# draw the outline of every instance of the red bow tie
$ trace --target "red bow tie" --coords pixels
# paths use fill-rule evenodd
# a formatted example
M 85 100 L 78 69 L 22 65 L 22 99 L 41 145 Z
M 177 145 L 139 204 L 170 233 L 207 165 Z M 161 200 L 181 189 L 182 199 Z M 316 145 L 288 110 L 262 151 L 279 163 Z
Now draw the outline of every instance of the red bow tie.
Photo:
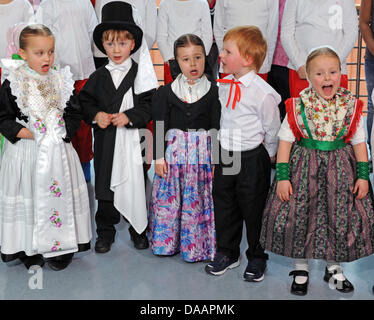
M 241 91 L 239 85 L 241 83 L 240 81 L 236 81 L 233 79 L 217 79 L 216 81 L 220 83 L 231 84 L 230 87 L 229 97 L 226 105 L 227 108 L 231 100 L 231 97 L 233 85 L 235 85 L 235 90 L 233 102 L 232 107 L 232 109 L 235 109 L 236 102 L 240 101 L 241 97 Z

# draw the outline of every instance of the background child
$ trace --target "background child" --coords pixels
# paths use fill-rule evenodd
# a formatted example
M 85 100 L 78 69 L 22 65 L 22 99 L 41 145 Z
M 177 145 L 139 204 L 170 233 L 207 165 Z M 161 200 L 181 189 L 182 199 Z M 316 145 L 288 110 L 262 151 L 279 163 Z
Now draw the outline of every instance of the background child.
M 260 29 L 267 42 L 267 49 L 266 56 L 262 65 L 258 72 L 266 79 L 266 75 L 270 70 L 277 39 L 278 21 L 278 0 L 260 0 L 244 1 L 218 0 L 216 2 L 214 24 L 214 34 L 219 51 L 220 53 L 223 49 L 223 39 L 226 32 L 230 29 L 237 26 L 251 25 L 256 26 Z
M 157 26 L 157 15 L 156 0 L 120 0 L 128 3 L 135 7 L 139 16 L 141 21 L 140 25 L 142 29 L 148 48 L 151 49 L 155 43 Z M 94 53 L 95 61 L 96 69 L 107 62 L 107 59 L 103 53 L 95 47 Z M 95 4 L 95 9 L 97 17 L 99 22 L 101 22 L 101 11 L 103 6 L 107 3 L 112 2 L 112 0 L 97 0 Z M 136 23 L 136 19 L 134 15 L 134 19 Z M 136 61 L 139 59 L 135 59 Z
M 281 99 L 279 95 L 260 77 L 256 73 L 262 65 L 267 53 L 267 44 L 259 29 L 254 26 L 235 27 L 228 31 L 224 38 L 223 47 L 220 56 L 223 67 L 223 72 L 231 75 L 220 80 L 219 93 L 222 108 L 221 123 L 219 135 L 221 154 L 220 163 L 216 166 L 213 187 L 213 193 L 217 242 L 217 253 L 213 262 L 207 265 L 205 271 L 214 275 L 222 275 L 227 269 L 239 266 L 240 246 L 244 219 L 246 227 L 248 248 L 246 252 L 248 264 L 244 274 L 244 279 L 248 281 L 259 281 L 263 280 L 268 257 L 259 243 L 261 227 L 262 214 L 270 184 L 271 160 L 276 154 L 278 142 L 277 135 L 280 124 L 278 105 Z M 226 158 L 228 154 L 235 154 L 233 161 L 230 165 Z
M 281 33 L 281 24 L 283 16 L 286 0 L 279 0 L 279 15 L 278 34 L 272 62 L 271 69 L 268 74 L 267 82 L 282 96 L 282 100 L 279 106 L 281 121 L 283 120 L 286 114 L 285 105 L 285 101 L 290 97 L 289 82 L 289 72 L 288 65 L 289 59 L 282 46 L 280 37 Z
M 141 46 L 143 40 L 143 33 L 140 27 L 135 24 L 132 13 L 132 6 L 124 2 L 115 1 L 106 4 L 102 10 L 102 22 L 94 30 L 94 41 L 98 49 L 108 56 L 109 60 L 108 64 L 97 69 L 90 77 L 79 95 L 79 99 L 83 109 L 87 123 L 93 125 L 95 138 L 94 153 L 95 181 L 95 195 L 98 202 L 98 208 L 95 216 L 98 238 L 95 245 L 96 252 L 105 253 L 109 251 L 115 238 L 115 224 L 119 223 L 121 214 L 128 220 L 131 225 L 129 231 L 136 249 L 144 249 L 149 246 L 145 231 L 147 224 L 147 213 L 145 197 L 144 177 L 139 132 L 138 128 L 144 128 L 151 118 L 150 104 L 152 95 L 158 84 L 151 61 L 148 50 L 143 51 L 148 54 L 148 59 L 137 63 L 131 59 L 130 55 L 135 53 Z
M 0 215 L 1 225 L 0 240 L 2 260 L 6 262 L 20 258 L 28 269 L 33 264 L 43 266 L 43 256 L 49 258 L 48 263 L 53 270 L 62 270 L 72 261 L 73 252 L 90 249 L 91 230 L 89 202 L 87 188 L 77 154 L 69 142 L 79 125 L 81 117 L 73 100 L 68 102 L 73 92 L 73 82 L 69 67 L 56 71 L 52 69 L 54 61 L 54 37 L 49 29 L 41 25 L 33 25 L 23 29 L 20 36 L 20 54 L 23 60 L 2 60 L 6 78 L 0 90 L 0 132 L 7 138 L 7 145 L 4 151 L 2 164 L 0 170 Z
M 166 85 L 171 82 L 177 77 L 179 73 L 178 63 L 174 60 L 173 47 L 175 40 L 183 34 L 194 34 L 201 38 L 203 41 L 206 52 L 210 51 L 212 44 L 213 38 L 209 7 L 206 0 L 162 0 L 159 6 L 157 24 L 157 44 L 164 61 L 164 80 Z
M 0 0 L 0 17 L 1 15 L 0 24 L 0 59 L 5 58 L 6 54 L 7 43 L 7 39 L 6 34 L 8 29 L 15 24 L 21 22 L 26 22 L 26 23 L 34 21 L 34 15 L 33 8 L 27 0 Z M 0 78 L 1 76 L 1 67 L 0 69 Z
M 313 50 L 307 58 L 306 69 L 311 86 L 300 93 L 300 98 L 289 99 L 286 103 L 287 115 L 278 134 L 281 139 L 277 155 L 277 176 L 273 183 L 264 213 L 261 243 L 266 249 L 278 254 L 294 258 L 296 269 L 289 274 L 295 276 L 291 288 L 291 293 L 299 295 L 307 294 L 308 278 L 308 259 L 323 259 L 327 261 L 324 278 L 327 282 L 336 284 L 336 289 L 342 292 L 352 292 L 353 286 L 344 276 L 339 263 L 352 261 L 373 253 L 374 246 L 373 227 L 374 217 L 372 192 L 368 192 L 369 168 L 364 125 L 362 114 L 363 103 L 355 99 L 349 91 L 339 86 L 341 73 L 339 55 L 331 48 L 324 47 Z
M 93 6 L 89 0 L 74 0 L 70 1 L 50 0 L 43 0 L 39 7 L 36 15 L 39 22 L 44 24 L 49 27 L 56 36 L 57 62 L 62 66 L 70 65 L 75 82 L 76 94 L 81 90 L 90 74 L 95 70 L 92 49 L 93 44 L 92 39 L 93 30 L 97 24 L 97 18 Z M 90 161 L 93 157 L 92 146 L 92 134 L 90 126 L 82 121 L 81 126 L 72 141 L 73 145 L 77 152 L 83 167 L 85 173 L 86 181 L 90 181 Z
M 173 82 L 159 89 L 152 100 L 152 116 L 154 128 L 154 141 L 155 175 L 149 211 L 149 232 L 153 253 L 159 255 L 171 255 L 180 252 L 183 260 L 191 262 L 213 259 L 215 251 L 214 215 L 212 193 L 212 144 L 209 129 L 219 129 L 220 109 L 217 86 L 209 81 L 204 74 L 205 60 L 206 54 L 203 41 L 197 35 L 187 34 L 176 39 L 174 46 L 174 56 L 180 68 L 181 72 Z M 165 153 L 164 145 L 165 135 L 168 141 Z M 157 128 L 163 124 L 163 131 Z
M 322 45 L 330 45 L 336 49 L 342 63 L 342 69 L 341 86 L 348 89 L 348 82 L 346 64 L 346 60 L 354 46 L 358 35 L 357 30 L 358 24 L 357 13 L 354 0 L 332 0 L 320 1 L 298 0 L 287 0 L 284 11 L 282 24 L 281 39 L 283 47 L 288 56 L 289 60 L 290 76 L 289 80 L 291 97 L 298 97 L 300 92 L 309 86 L 306 76 L 305 62 L 308 54 L 311 49 Z

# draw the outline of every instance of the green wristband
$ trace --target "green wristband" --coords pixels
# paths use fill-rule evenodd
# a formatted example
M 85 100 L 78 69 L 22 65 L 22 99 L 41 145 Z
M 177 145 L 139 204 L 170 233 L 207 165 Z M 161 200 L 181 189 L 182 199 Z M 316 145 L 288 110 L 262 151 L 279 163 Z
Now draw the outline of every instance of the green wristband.
M 359 179 L 369 180 L 369 176 L 370 172 L 369 162 L 357 162 L 357 174 Z
M 289 177 L 289 163 L 276 163 L 276 175 L 277 181 L 287 180 L 291 179 Z

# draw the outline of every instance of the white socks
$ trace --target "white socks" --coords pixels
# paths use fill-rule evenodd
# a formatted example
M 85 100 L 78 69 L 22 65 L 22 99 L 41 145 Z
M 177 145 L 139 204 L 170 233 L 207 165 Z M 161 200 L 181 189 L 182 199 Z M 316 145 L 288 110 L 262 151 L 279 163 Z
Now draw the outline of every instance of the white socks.
M 336 270 L 337 270 L 337 273 L 332 276 L 335 279 L 339 281 L 343 281 L 347 279 L 345 277 L 343 274 L 343 270 L 339 263 L 338 263 L 334 261 L 328 260 L 327 263 L 327 267 L 328 271 L 333 272 Z
M 308 260 L 306 259 L 295 259 L 295 270 L 301 270 L 309 272 Z M 298 284 L 303 284 L 307 282 L 308 278 L 309 277 L 303 276 L 296 276 L 295 278 L 295 282 Z
M 328 271 L 333 272 L 335 271 L 333 270 L 337 270 L 337 273 L 333 275 L 333 278 L 339 281 L 343 281 L 347 279 L 345 277 L 343 274 L 343 270 L 339 263 L 329 260 L 328 259 L 326 268 L 327 267 Z M 295 259 L 295 270 L 301 270 L 309 272 L 308 259 Z M 305 284 L 308 279 L 308 277 L 302 276 L 296 276 L 294 281 L 298 284 Z

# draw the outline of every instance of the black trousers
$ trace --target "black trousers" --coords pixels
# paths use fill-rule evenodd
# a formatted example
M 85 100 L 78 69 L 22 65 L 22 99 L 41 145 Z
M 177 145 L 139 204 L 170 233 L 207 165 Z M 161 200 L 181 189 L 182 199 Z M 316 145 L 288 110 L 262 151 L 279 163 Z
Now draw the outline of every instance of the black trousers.
M 98 206 L 97 211 L 95 217 L 96 226 L 96 230 L 98 237 L 113 242 L 115 237 L 116 230 L 115 225 L 119 223 L 122 215 L 115 207 L 113 201 L 109 201 L 103 200 L 98 199 Z M 143 170 L 144 180 L 146 184 L 146 177 L 147 165 L 143 163 Z M 131 225 L 130 228 L 134 228 Z M 127 222 L 129 221 L 124 218 Z M 143 232 L 145 235 L 146 231 Z
M 259 241 L 261 230 L 263 212 L 265 205 L 267 196 L 270 186 L 270 181 L 271 165 L 269 156 L 262 143 L 260 146 L 252 150 L 240 153 L 241 166 L 239 173 L 233 175 L 225 174 L 224 169 L 230 167 L 230 165 L 225 165 L 221 162 L 215 169 L 213 184 L 213 195 L 215 215 L 215 220 L 217 247 L 217 252 L 221 252 L 233 259 L 237 259 L 240 255 L 240 245 L 242 237 L 243 220 L 246 226 L 247 240 L 248 248 L 246 252 L 247 259 L 258 258 L 268 259 L 268 256 L 260 245 Z
M 286 114 L 285 101 L 290 98 L 289 79 L 289 69 L 286 67 L 276 65 L 272 65 L 269 73 L 268 74 L 268 81 L 267 79 L 268 84 L 272 86 L 281 96 L 282 100 L 278 107 L 279 107 L 281 120 L 282 122 Z

